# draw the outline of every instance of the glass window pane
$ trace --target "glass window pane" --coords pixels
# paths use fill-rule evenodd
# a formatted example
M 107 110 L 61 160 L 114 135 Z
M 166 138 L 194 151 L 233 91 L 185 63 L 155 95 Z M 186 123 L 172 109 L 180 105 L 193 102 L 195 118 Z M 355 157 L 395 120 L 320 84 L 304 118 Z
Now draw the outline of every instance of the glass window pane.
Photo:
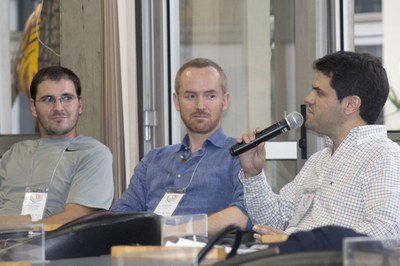
M 400 2 L 395 0 L 377 1 L 367 1 L 361 0 L 355 2 L 354 37 L 355 51 L 360 52 L 365 52 L 370 53 L 382 59 L 383 63 L 388 75 L 391 91 L 383 112 L 377 122 L 387 125 L 389 130 L 400 130 L 400 52 L 398 48 L 400 43 L 400 39 L 397 28 L 400 23 L 400 19 L 397 11 L 400 6 Z
M 377 12 L 381 12 L 382 10 L 382 0 L 355 0 L 355 13 L 362 13 Z

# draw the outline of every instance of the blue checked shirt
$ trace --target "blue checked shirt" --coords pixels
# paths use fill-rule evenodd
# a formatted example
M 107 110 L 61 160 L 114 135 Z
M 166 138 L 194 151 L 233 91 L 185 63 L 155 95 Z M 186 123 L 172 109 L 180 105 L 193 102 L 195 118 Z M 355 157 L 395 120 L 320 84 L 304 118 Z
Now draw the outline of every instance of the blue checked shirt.
M 173 215 L 197 214 L 203 213 L 210 214 L 231 206 L 238 206 L 246 215 L 243 199 L 243 187 L 238 177 L 241 168 L 238 158 L 230 156 L 229 148 L 236 142 L 234 138 L 227 137 L 219 128 L 203 145 L 201 149 L 191 155 L 187 135 L 184 139 L 182 144 L 171 145 L 152 150 L 147 154 L 135 168 L 128 189 L 116 203 L 112 206 L 111 210 L 124 212 L 133 211 L 146 211 L 153 212 L 168 189 L 177 190 L 183 189 L 185 193 Z M 252 228 L 249 222 L 248 229 Z

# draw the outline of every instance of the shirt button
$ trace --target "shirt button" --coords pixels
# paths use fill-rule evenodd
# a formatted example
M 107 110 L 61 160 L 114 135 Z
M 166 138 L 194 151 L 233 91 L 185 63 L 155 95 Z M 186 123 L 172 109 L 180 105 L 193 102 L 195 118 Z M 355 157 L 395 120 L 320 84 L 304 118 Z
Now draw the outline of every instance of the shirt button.
M 179 174 L 176 176 L 179 178 L 182 176 Z

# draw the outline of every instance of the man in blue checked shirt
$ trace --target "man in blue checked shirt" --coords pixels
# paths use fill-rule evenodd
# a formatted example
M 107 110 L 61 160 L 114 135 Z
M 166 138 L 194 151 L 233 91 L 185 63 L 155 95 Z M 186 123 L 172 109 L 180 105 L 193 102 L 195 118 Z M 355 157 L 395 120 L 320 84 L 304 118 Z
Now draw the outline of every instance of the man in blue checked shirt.
M 190 61 L 183 65 L 177 73 L 175 81 L 175 92 L 173 96 L 175 107 L 187 129 L 187 133 L 181 144 L 171 145 L 155 149 L 149 152 L 135 168 L 128 188 L 110 210 L 123 212 L 134 211 L 148 211 L 167 216 L 178 215 L 199 214 L 204 213 L 208 214 L 208 230 L 211 235 L 231 224 L 237 224 L 244 230 L 251 228 L 243 203 L 243 188 L 238 176 L 241 167 L 238 158 L 234 158 L 230 155 L 229 148 L 235 143 L 235 139 L 226 136 L 221 129 L 221 118 L 223 113 L 229 106 L 230 96 L 227 90 L 227 81 L 225 73 L 219 65 L 208 59 L 198 58 Z

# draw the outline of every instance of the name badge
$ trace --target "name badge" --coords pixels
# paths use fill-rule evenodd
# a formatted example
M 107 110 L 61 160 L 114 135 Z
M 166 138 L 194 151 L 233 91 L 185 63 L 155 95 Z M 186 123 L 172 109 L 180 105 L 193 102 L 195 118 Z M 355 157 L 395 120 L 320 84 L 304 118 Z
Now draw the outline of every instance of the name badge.
M 166 192 L 154 211 L 154 213 L 155 213 L 162 216 L 172 216 L 179 203 L 183 197 L 184 196 L 184 192 L 178 191 L 180 192 Z
M 31 218 L 33 222 L 40 220 L 43 218 L 44 211 L 47 199 L 48 193 L 46 192 L 25 192 L 25 195 L 23 203 L 21 215 L 31 215 Z

